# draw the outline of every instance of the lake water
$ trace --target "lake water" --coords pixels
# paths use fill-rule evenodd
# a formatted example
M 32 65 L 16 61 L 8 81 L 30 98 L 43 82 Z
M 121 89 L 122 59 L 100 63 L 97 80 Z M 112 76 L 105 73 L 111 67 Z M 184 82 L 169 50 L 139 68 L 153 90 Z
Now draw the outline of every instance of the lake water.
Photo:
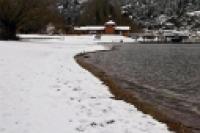
M 100 52 L 89 54 L 91 56 L 88 60 L 105 71 L 107 73 L 112 76 L 112 77 L 131 84 L 132 83 L 136 85 L 142 87 L 134 87 L 133 91 L 144 100 L 164 110 L 170 110 L 171 116 L 176 118 L 181 121 L 186 125 L 194 129 L 198 132 L 200 132 L 200 44 L 134 44 L 120 46 L 115 50 L 107 52 Z

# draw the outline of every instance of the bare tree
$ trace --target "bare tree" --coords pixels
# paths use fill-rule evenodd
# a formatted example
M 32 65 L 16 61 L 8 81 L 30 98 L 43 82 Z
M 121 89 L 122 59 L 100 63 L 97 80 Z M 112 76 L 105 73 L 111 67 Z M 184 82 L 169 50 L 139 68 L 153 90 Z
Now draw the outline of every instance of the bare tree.
M 17 39 L 16 32 L 22 28 L 23 28 L 24 25 L 26 25 L 30 23 L 32 24 L 36 22 L 41 22 L 47 20 L 47 18 L 51 18 L 48 16 L 50 16 L 52 8 L 54 8 L 55 3 L 52 2 L 54 1 L 48 0 L 0 0 L 0 39 L 8 40 L 12 40 Z

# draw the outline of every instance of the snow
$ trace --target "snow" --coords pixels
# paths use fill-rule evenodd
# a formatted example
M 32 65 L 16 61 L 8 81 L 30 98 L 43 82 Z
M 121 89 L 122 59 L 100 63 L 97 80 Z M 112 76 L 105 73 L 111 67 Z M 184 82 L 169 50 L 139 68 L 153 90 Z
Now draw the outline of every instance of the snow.
M 75 27 L 74 30 L 81 31 L 94 31 L 92 30 L 96 31 L 100 31 L 99 30 L 101 31 L 105 29 L 105 27 L 103 26 L 83 26 L 81 27 Z
M 89 35 L 73 36 L 58 36 L 38 35 L 25 35 L 21 34 L 23 35 L 18 35 L 25 40 L 34 41 L 36 39 L 41 42 L 52 42 L 63 41 L 67 40 L 68 43 L 73 44 L 92 44 L 97 43 L 95 44 L 101 43 L 99 44 L 106 43 L 122 43 L 120 42 L 128 43 L 135 42 L 135 39 L 134 39 L 127 37 L 119 35 L 101 35 L 101 39 L 95 39 L 95 35 Z
M 38 39 L 60 39 L 64 37 L 64 36 L 57 35 L 56 37 L 56 35 L 50 36 L 45 34 L 41 35 L 42 34 L 38 35 L 40 34 L 19 34 L 21 35 L 17 35 L 24 39 L 35 39 L 33 40 Z
M 8 41 L 9 42 L 0 41 L 0 116 L 0 133 L 81 133 L 79 132 L 88 133 L 169 133 L 166 125 L 154 120 L 151 116 L 144 114 L 131 105 L 120 100 L 116 100 L 112 99 L 113 95 L 109 92 L 107 87 L 98 79 L 93 76 L 87 71 L 82 68 L 75 62 L 74 57 L 77 54 L 82 52 L 100 50 L 106 50 L 106 47 L 98 44 L 94 41 L 93 36 L 70 36 L 66 37 L 62 36 L 61 39 L 47 40 L 49 39 L 42 40 L 38 39 L 32 40 L 25 40 L 20 42 Z M 112 40 L 114 36 L 106 36 L 106 40 Z M 28 35 L 33 38 L 40 35 Z M 45 36 L 50 38 L 53 36 Z M 119 38 L 121 37 L 115 37 L 115 39 Z
M 200 16 L 200 11 L 195 11 L 191 12 L 186 13 L 190 16 Z
M 114 28 L 116 29 L 114 30 L 122 30 L 120 31 L 125 30 L 129 31 L 130 29 L 130 27 L 128 26 L 118 26 Z
M 116 25 L 116 24 L 113 20 L 109 20 L 109 21 L 104 24 L 106 25 Z
M 128 37 L 117 35 L 102 35 L 101 38 L 101 40 L 95 40 L 96 43 L 119 43 L 123 42 L 124 43 L 128 43 L 135 42 L 135 39 L 130 38 Z

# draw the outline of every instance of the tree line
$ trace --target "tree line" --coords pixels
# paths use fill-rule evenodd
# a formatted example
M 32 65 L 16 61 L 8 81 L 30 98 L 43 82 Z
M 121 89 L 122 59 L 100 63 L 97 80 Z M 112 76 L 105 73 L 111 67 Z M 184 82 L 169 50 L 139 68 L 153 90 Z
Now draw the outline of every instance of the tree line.
M 59 28 L 65 31 L 70 29 L 73 25 L 102 25 L 111 18 L 118 23 L 116 24 L 125 25 L 129 25 L 135 28 L 133 21 L 127 16 L 121 14 L 121 10 L 120 3 L 116 0 L 89 0 L 81 5 L 78 0 L 0 0 L 0 39 L 7 40 L 14 40 L 18 39 L 16 33 L 39 33 L 46 28 L 46 26 L 50 23 Z
M 125 14 L 122 14 L 121 5 L 120 1 L 118 0 L 86 0 L 88 1 L 84 3 L 80 3 L 76 1 L 78 0 L 63 0 L 64 5 L 63 14 L 65 19 L 65 23 L 69 25 L 77 25 L 81 26 L 86 25 L 104 25 L 106 21 L 107 21 L 110 19 L 114 20 L 118 25 L 127 25 L 131 26 L 133 30 L 134 30 L 138 29 L 137 25 L 135 25 L 134 21 L 130 19 L 130 17 Z
M 56 5 L 56 1 L 54 0 L 0 0 L 0 39 L 7 40 L 15 40 L 19 38 L 16 35 L 17 32 L 34 33 L 39 32 L 43 28 L 50 22 L 58 24 L 62 22 L 62 18 L 59 14 Z

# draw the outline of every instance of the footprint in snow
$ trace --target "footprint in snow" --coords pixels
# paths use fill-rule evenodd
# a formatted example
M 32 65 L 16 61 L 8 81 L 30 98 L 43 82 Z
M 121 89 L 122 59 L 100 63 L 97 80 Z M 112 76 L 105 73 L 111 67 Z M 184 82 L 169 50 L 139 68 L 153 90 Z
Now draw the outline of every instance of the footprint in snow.
M 96 127 L 97 125 L 97 123 L 95 122 L 93 122 L 90 124 L 92 127 Z
M 75 129 L 79 132 L 84 132 L 85 130 L 81 127 L 79 127 Z
M 72 86 L 70 85 L 68 86 L 66 87 L 68 88 L 72 88 Z
M 5 128 L 1 128 L 0 131 L 1 132 L 5 132 L 7 130 Z
M 115 122 L 115 120 L 110 120 L 105 123 L 109 125 L 110 124 L 116 123 Z
M 70 119 L 68 122 L 71 123 L 74 121 Z
M 6 118 L 7 117 L 11 117 L 13 115 L 9 113 L 5 113 L 1 115 L 3 116 L 2 117 Z
M 74 88 L 73 91 L 80 91 L 82 89 L 78 88 Z
M 60 78 L 56 78 L 57 83 L 60 83 L 60 81 L 61 83 Z
M 105 109 L 102 110 L 103 113 L 107 113 L 108 111 Z
M 147 122 L 147 123 L 153 126 L 154 126 L 156 125 L 157 124 L 150 121 Z
M 86 107 L 85 106 L 81 106 L 81 109 L 85 109 Z
M 107 121 L 104 125 L 103 123 L 98 123 L 94 122 L 90 123 L 90 126 L 93 127 L 98 127 L 96 126 L 104 127 L 106 125 L 114 124 L 115 122 L 115 120 L 111 120 Z
M 53 88 L 58 89 L 56 88 L 61 88 L 61 86 L 59 85 L 55 85 L 51 86 Z
M 19 122 L 17 121 L 16 120 L 15 125 L 19 125 Z
M 67 80 L 64 84 L 63 82 L 63 85 L 68 85 L 69 82 Z
M 76 99 L 72 97 L 71 96 L 70 100 L 73 101 Z

